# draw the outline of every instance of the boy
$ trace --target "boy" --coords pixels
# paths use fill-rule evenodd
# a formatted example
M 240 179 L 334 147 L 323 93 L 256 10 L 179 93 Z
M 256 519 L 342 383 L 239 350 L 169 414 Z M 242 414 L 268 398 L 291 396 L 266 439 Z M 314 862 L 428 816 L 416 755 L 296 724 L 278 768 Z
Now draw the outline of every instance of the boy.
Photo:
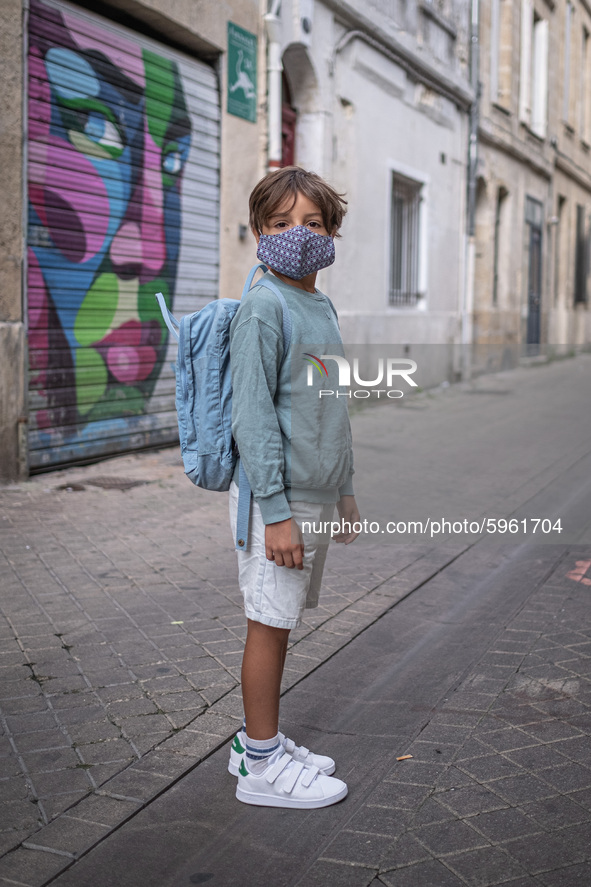
M 300 358 L 309 352 L 311 343 L 320 343 L 318 354 L 343 348 L 335 312 L 329 300 L 315 288 L 316 272 L 334 262 L 334 242 L 346 210 L 344 199 L 317 175 L 293 166 L 269 173 L 255 186 L 250 198 L 250 226 L 258 243 L 257 255 L 268 267 L 267 275 L 283 294 L 291 316 L 292 332 L 290 355 L 283 356 L 282 307 L 277 297 L 265 287 L 254 287 L 237 312 L 231 326 L 230 347 L 233 388 L 232 430 L 253 494 L 248 550 L 238 552 L 240 585 L 244 595 L 248 629 L 242 668 L 242 687 L 245 718 L 243 729 L 233 741 L 229 769 L 238 776 L 237 797 L 243 802 L 266 806 L 309 808 L 327 806 L 340 800 L 348 793 L 346 783 L 330 776 L 336 767 L 331 758 L 315 754 L 286 738 L 278 729 L 280 687 L 290 629 L 298 627 L 304 607 L 316 607 L 329 538 L 302 532 L 302 522 L 330 522 L 336 502 L 341 521 L 351 525 L 360 519 L 352 489 L 352 449 L 346 397 L 316 399 L 299 419 L 306 433 L 292 433 L 296 409 L 292 391 L 296 377 L 308 367 Z M 238 465 L 230 491 L 231 526 L 236 527 Z M 333 538 L 348 545 L 358 534 L 343 531 Z M 305 343 L 298 355 L 297 343 Z

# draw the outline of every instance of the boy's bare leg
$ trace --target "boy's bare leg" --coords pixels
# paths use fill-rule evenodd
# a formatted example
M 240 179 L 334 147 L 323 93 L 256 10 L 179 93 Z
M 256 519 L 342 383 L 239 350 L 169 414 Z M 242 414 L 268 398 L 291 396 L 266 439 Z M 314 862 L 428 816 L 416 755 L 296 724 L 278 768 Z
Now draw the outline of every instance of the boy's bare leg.
M 242 665 L 242 686 L 243 702 L 248 735 L 252 740 L 265 740 L 276 736 L 278 729 L 280 690 L 281 681 L 290 630 L 268 626 L 248 619 L 248 630 Z

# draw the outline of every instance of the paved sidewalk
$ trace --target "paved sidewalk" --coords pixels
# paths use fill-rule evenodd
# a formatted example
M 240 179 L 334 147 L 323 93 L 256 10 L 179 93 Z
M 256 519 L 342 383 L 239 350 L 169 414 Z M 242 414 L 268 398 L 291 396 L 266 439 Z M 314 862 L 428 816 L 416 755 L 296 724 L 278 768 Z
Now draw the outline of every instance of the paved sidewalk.
M 224 497 L 196 489 L 184 478 L 177 449 L 117 458 L 97 465 L 39 476 L 26 483 L 0 489 L 0 692 L 0 883 L 42 887 L 95 845 L 109 847 L 124 822 L 137 823 L 195 775 L 208 774 L 227 753 L 222 748 L 243 718 L 238 683 L 245 627 Z M 437 514 L 460 515 L 477 501 L 501 516 L 531 506 L 538 518 L 558 509 L 571 528 L 589 529 L 589 474 L 591 426 L 587 391 L 591 356 L 583 355 L 575 360 L 498 376 L 475 385 L 421 395 L 393 413 L 381 408 L 360 413 L 353 421 L 360 500 L 389 516 L 406 517 L 405 504 L 417 496 L 434 500 Z M 287 700 L 297 700 L 333 670 L 348 677 L 340 698 L 345 698 L 375 652 L 370 644 L 353 674 L 346 671 L 348 651 L 382 631 L 384 663 L 391 652 L 390 618 L 411 612 L 409 634 L 422 630 L 424 612 L 439 612 L 442 590 L 452 597 L 473 581 L 454 573 L 454 564 L 486 547 L 468 537 L 437 545 L 426 536 L 400 544 L 377 544 L 362 540 L 347 548 L 331 547 L 320 606 L 291 637 L 284 683 Z M 521 436 L 511 453 L 518 460 L 499 473 L 490 455 L 513 445 L 517 427 Z M 479 660 L 470 628 L 461 638 L 468 668 Z M 582 574 L 564 587 L 589 595 L 586 571 L 573 565 Z M 330 707 L 327 702 L 305 722 L 311 735 Z M 418 696 L 427 692 L 430 678 L 417 671 L 412 685 Z M 437 600 L 425 603 L 420 595 L 439 581 Z M 390 746 L 379 742 L 375 754 L 386 760 Z M 550 545 L 541 559 L 554 557 L 557 547 Z M 581 606 L 579 632 L 589 622 Z M 447 666 L 436 664 L 442 681 Z M 223 823 L 234 808 L 223 808 Z M 591 559 L 584 547 L 579 560 Z M 445 630 L 453 634 L 454 616 Z M 398 736 L 407 746 L 411 734 Z M 82 859 L 71 872 L 82 872 Z
M 510 887 L 572 887 L 591 884 L 591 622 L 590 618 L 591 550 L 568 551 L 545 582 L 540 584 L 467 674 L 435 710 L 415 740 L 403 750 L 413 758 L 394 763 L 345 830 L 328 845 L 319 861 L 298 884 L 353 884 L 342 878 L 342 863 L 369 868 L 375 867 L 376 881 L 366 875 L 355 880 L 359 886 L 384 884 L 388 887 L 486 887 L 502 883 Z M 581 584 L 583 569 L 588 570 L 587 585 Z
M 23 859 L 22 876 L 38 885 L 167 788 L 227 740 L 243 719 L 238 680 L 245 625 L 227 516 L 227 497 L 198 490 L 185 479 L 176 449 L 109 460 L 103 464 L 40 476 L 27 483 L 0 491 L 0 549 L 2 584 L 0 607 L 0 706 L 3 734 L 0 738 L 0 852 L 21 848 L 9 860 Z M 292 635 L 283 689 L 300 681 L 407 593 L 453 559 L 462 546 L 439 551 L 431 544 L 376 548 L 368 560 L 364 551 L 348 548 L 344 558 L 331 550 L 321 604 Z M 87 823 L 57 817 L 70 809 L 82 820 L 98 809 Z M 123 492 L 116 483 L 144 482 Z
M 295 811 L 248 807 L 234 800 L 235 779 L 227 773 L 228 746 L 221 749 L 54 880 L 56 887 L 181 887 L 207 882 L 220 887 L 267 884 L 285 887 L 579 887 L 591 883 L 591 626 L 588 613 L 591 551 L 505 545 L 491 549 L 479 544 L 395 607 L 284 697 L 283 722 L 307 742 L 333 756 L 350 792 L 341 804 L 321 810 Z M 87 811 L 88 820 L 99 820 L 101 811 Z M 0 870 L 9 879 L 16 868 Z M 70 827 L 83 825 L 73 815 Z

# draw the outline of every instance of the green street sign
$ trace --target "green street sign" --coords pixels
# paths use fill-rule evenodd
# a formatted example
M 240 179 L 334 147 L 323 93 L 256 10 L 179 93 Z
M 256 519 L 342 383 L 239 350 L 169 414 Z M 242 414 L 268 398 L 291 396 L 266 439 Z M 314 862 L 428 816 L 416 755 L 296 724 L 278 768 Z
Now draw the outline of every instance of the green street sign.
M 227 112 L 252 122 L 256 122 L 257 106 L 257 36 L 228 21 Z

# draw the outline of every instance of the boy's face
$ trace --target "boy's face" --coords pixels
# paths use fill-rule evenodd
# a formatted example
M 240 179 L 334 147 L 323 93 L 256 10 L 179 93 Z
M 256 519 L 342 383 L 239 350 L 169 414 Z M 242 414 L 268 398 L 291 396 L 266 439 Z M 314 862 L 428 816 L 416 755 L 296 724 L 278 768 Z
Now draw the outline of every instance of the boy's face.
M 297 226 L 306 227 L 318 234 L 334 236 L 334 232 L 330 232 L 326 229 L 320 208 L 309 198 L 298 191 L 295 202 L 290 197 L 276 208 L 265 222 L 261 233 L 268 235 L 278 234 Z M 260 241 L 260 232 L 255 232 L 256 242 Z

